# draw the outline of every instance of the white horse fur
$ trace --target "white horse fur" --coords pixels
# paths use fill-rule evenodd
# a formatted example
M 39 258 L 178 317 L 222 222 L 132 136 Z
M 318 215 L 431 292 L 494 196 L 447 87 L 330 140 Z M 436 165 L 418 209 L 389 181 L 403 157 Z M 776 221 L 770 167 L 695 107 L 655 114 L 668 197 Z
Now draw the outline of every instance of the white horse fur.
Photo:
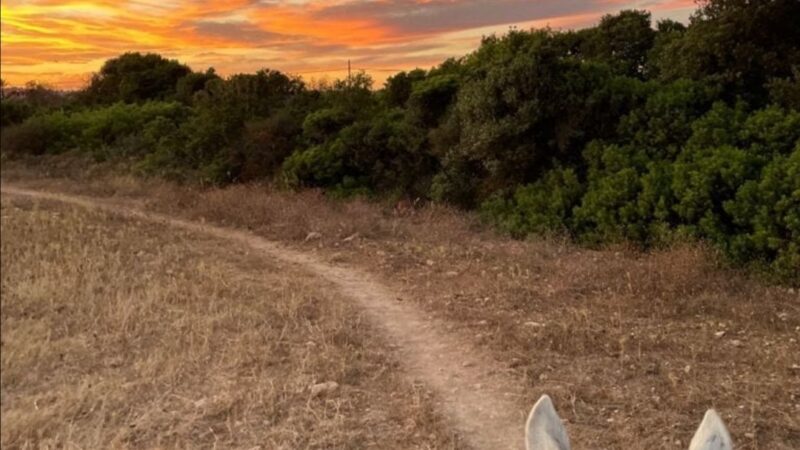
M 543 395 L 534 406 L 529 415 L 526 426 L 526 450 L 570 450 L 570 444 L 566 431 L 560 418 L 557 413 L 549 396 Z M 732 441 L 726 427 L 718 414 L 713 410 L 708 410 L 703 420 L 690 443 L 689 450 L 733 450 Z

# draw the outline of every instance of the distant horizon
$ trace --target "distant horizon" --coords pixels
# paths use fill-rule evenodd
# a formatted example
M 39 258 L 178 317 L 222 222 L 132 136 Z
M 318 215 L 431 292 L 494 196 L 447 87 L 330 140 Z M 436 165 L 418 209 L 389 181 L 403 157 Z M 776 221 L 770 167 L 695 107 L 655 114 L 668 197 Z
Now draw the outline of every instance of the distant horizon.
M 522 29 L 551 27 L 560 30 L 585 28 L 597 24 L 603 15 L 626 9 L 649 10 L 656 21 L 668 18 L 685 22 L 696 7 L 695 0 L 661 0 L 639 1 L 615 0 L 545 0 L 537 2 L 526 0 L 392 0 L 379 2 L 356 0 L 281 0 L 267 4 L 257 0 L 207 0 L 190 2 L 175 0 L 96 1 L 10 0 L 2 2 L 0 19 L 1 39 L 0 74 L 9 87 L 22 87 L 32 80 L 63 90 L 75 90 L 85 86 L 106 60 L 127 52 L 157 53 L 185 64 L 197 72 L 213 67 L 222 77 L 267 68 L 302 77 L 307 82 L 326 79 L 331 80 L 346 77 L 348 60 L 352 61 L 352 71 L 364 71 L 373 77 L 378 88 L 391 74 L 416 68 L 428 69 L 452 57 L 460 57 L 476 49 L 483 36 L 506 33 L 512 26 Z

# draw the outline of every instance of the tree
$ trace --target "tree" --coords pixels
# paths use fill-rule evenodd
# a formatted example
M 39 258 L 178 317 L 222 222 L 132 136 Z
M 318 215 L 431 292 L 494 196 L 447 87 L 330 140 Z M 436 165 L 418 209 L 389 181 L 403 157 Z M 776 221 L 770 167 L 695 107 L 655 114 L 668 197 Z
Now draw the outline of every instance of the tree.
M 769 99 L 768 84 L 774 78 L 791 78 L 793 68 L 800 66 L 800 11 L 800 3 L 796 0 L 705 0 L 700 3 L 700 8 L 692 17 L 690 26 L 682 36 L 667 45 L 656 64 L 663 79 L 670 80 L 685 78 L 705 81 L 722 87 L 726 98 L 730 100 L 740 97 L 755 107 L 765 105 Z
M 658 22 L 656 28 L 656 32 L 652 48 L 648 53 L 646 65 L 644 72 L 648 79 L 658 79 L 660 74 L 660 67 L 658 63 L 663 60 L 663 55 L 667 48 L 675 41 L 681 38 L 686 31 L 687 27 L 682 23 L 669 19 L 665 19 Z
M 590 54 L 600 61 L 608 63 L 614 72 L 623 75 L 643 78 L 648 54 L 654 44 L 656 33 L 651 27 L 651 14 L 645 11 L 633 10 L 624 10 L 615 15 L 605 15 L 586 43 Z
M 459 86 L 458 79 L 453 75 L 433 75 L 416 83 L 410 93 L 406 104 L 407 108 L 407 116 L 411 122 L 424 128 L 435 128 L 454 102 Z
M 22 122 L 36 113 L 48 111 L 62 107 L 68 103 L 70 96 L 64 92 L 56 90 L 42 83 L 31 81 L 21 88 L 8 88 L 4 81 L 0 90 L 0 125 L 4 127 Z
M 213 68 L 209 68 L 206 72 L 193 72 L 178 80 L 176 87 L 176 99 L 186 104 L 190 104 L 192 102 L 194 94 L 205 89 L 207 85 L 210 81 L 220 79 Z
M 411 95 L 414 84 L 425 79 L 426 75 L 425 71 L 420 69 L 416 69 L 408 72 L 403 71 L 393 76 L 389 77 L 385 83 L 383 95 L 388 106 L 393 107 L 405 107 L 406 103 Z
M 83 93 L 84 101 L 91 104 L 107 104 L 120 101 L 128 103 L 140 102 L 150 100 L 164 100 L 173 98 L 176 93 L 176 88 L 179 80 L 191 73 L 189 67 L 174 60 L 169 60 L 157 54 L 126 53 L 118 57 L 106 61 L 99 72 L 93 75 L 90 84 Z
M 461 129 L 460 141 L 447 157 L 448 161 L 462 167 L 476 167 L 471 164 L 463 164 L 459 159 L 475 162 L 483 173 L 484 194 L 534 180 L 557 159 L 579 158 L 583 145 L 594 137 L 594 130 L 605 128 L 597 121 L 617 121 L 619 117 L 609 117 L 605 104 L 594 94 L 603 94 L 601 87 L 608 85 L 611 75 L 606 67 L 591 63 L 585 63 L 566 54 L 566 48 L 553 32 L 545 30 L 528 32 L 513 31 L 503 38 L 487 38 L 479 50 L 469 58 L 467 79 L 459 89 L 455 110 Z
M 304 84 L 299 78 L 291 77 L 281 72 L 268 69 L 262 69 L 253 74 L 235 74 L 220 84 L 221 89 L 217 91 L 213 102 L 223 102 L 239 110 L 241 115 L 246 119 L 268 116 L 273 111 L 283 106 L 288 99 L 304 90 Z

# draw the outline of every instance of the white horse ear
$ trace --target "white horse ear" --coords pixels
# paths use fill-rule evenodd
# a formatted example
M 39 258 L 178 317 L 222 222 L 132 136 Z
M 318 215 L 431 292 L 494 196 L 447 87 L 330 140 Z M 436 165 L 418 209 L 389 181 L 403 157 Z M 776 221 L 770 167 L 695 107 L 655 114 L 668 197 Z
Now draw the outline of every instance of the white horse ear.
M 526 446 L 527 450 L 570 450 L 569 440 L 565 429 L 557 413 L 549 396 L 543 395 L 537 402 L 532 409 L 529 415 L 526 426 Z
M 703 420 L 693 438 L 690 445 L 689 450 L 732 450 L 733 446 L 729 433 L 724 423 L 718 414 L 712 409 L 707 411 Z

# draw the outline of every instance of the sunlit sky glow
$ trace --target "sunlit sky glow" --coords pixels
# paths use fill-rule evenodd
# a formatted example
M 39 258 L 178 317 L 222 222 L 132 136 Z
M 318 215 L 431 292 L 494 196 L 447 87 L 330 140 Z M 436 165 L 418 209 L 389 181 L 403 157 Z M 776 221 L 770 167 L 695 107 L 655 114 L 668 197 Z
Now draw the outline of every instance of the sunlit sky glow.
M 364 69 L 380 82 L 393 72 L 417 67 L 428 68 L 450 57 L 463 55 L 476 48 L 482 35 L 505 33 L 511 25 L 523 28 L 550 26 L 555 29 L 580 28 L 595 24 L 603 14 L 631 8 L 651 10 L 655 19 L 670 18 L 685 21 L 694 8 L 694 0 L 290 0 L 108 0 L 76 1 L 54 0 L 4 0 L 0 7 L 0 70 L 5 81 L 17 86 L 34 79 L 61 88 L 81 87 L 106 59 L 128 51 L 155 52 L 188 64 L 197 71 L 213 66 L 222 75 L 271 68 L 303 76 L 306 80 L 341 77 L 346 74 L 347 60 L 351 58 L 354 69 Z

